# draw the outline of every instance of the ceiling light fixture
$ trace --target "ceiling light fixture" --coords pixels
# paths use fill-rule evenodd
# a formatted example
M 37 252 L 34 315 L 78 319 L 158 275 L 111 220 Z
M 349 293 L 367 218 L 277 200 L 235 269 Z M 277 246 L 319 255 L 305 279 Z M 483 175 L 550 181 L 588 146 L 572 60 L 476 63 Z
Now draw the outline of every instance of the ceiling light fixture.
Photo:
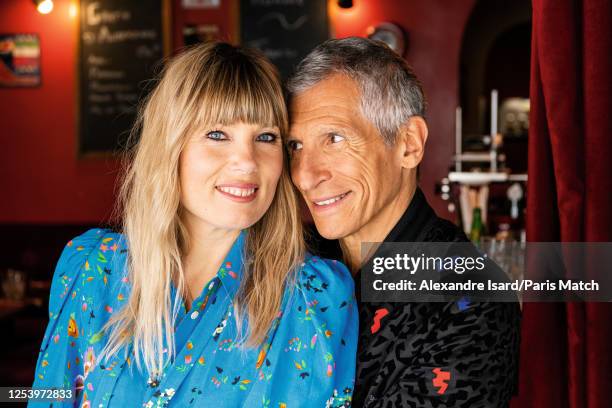
M 53 1 L 54 0 L 33 0 L 34 3 L 39 13 L 44 14 L 48 14 L 52 11 L 54 6 Z

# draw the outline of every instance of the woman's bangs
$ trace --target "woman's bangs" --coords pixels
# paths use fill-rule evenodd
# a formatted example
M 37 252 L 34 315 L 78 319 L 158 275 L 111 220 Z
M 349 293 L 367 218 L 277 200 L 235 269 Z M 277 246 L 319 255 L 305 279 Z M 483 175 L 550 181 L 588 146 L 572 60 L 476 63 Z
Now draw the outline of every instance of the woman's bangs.
M 200 101 L 200 119 L 202 125 L 210 125 L 214 124 L 227 125 L 240 122 L 270 126 L 278 126 L 283 133 L 287 127 L 284 101 L 280 92 L 274 90 L 274 86 L 266 76 L 247 75 L 243 72 L 228 72 L 219 72 L 211 76 L 208 86 L 203 86 Z

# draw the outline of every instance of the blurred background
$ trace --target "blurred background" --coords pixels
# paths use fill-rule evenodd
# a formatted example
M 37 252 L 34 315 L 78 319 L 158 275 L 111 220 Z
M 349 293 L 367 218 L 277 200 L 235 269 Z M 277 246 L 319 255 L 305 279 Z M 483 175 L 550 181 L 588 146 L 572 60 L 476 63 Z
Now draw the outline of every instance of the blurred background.
M 0 268 L 3 294 L 0 300 L 0 385 L 30 385 L 47 317 L 48 292 L 54 266 L 66 241 L 93 226 L 111 225 L 121 154 L 139 101 L 146 94 L 163 58 L 200 41 L 221 40 L 260 48 L 279 68 L 284 78 L 315 45 L 327 39 L 358 36 L 382 40 L 408 61 L 422 82 L 428 102 L 427 120 L 430 133 L 420 173 L 420 186 L 439 215 L 459 224 L 472 240 L 487 248 L 508 248 L 503 256 L 512 256 L 524 241 L 610 241 L 611 188 L 609 99 L 610 95 L 610 30 L 612 15 L 608 0 L 402 0 L 0 0 Z M 527 305 L 524 322 L 520 396 L 514 406 L 605 406 L 599 390 L 612 386 L 610 349 L 600 339 L 612 334 L 609 305 Z

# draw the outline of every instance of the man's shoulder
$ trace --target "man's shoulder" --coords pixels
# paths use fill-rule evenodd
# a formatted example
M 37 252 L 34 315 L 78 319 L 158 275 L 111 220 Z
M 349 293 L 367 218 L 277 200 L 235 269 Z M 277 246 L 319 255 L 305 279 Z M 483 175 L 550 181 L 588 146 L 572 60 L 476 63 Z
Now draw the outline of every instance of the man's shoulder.
M 385 238 L 384 242 L 464 242 L 468 240 L 461 228 L 449 221 L 438 216 L 435 211 L 429 204 L 424 194 L 420 188 L 417 188 L 411 200 L 403 214 Z

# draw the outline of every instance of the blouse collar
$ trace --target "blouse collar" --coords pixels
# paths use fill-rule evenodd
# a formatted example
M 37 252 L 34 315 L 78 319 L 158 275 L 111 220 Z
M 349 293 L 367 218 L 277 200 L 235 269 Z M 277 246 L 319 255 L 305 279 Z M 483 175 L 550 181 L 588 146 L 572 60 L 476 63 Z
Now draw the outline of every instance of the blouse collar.
M 219 269 L 217 276 L 227 293 L 228 297 L 233 298 L 238 290 L 244 273 L 244 266 L 246 258 L 245 250 L 246 234 L 247 234 L 246 230 L 242 230 L 233 244 Z

